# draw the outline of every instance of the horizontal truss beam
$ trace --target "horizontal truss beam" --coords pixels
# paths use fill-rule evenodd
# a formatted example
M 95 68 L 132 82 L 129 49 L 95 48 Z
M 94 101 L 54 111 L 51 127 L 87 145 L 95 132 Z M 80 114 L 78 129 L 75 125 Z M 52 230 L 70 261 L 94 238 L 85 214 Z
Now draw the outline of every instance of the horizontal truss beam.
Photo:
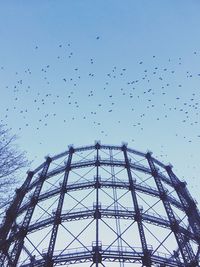
M 141 247 L 140 250 L 137 248 L 133 250 L 129 248 L 125 247 L 121 247 L 121 250 L 117 247 L 110 247 L 108 250 L 106 246 L 102 246 L 100 249 L 100 253 L 102 257 L 102 261 L 113 262 L 141 263 L 142 259 L 144 256 Z M 74 249 L 66 250 L 64 254 L 59 255 L 60 251 L 56 252 L 59 256 L 59 257 L 55 254 L 53 258 L 54 266 L 58 266 L 67 264 L 71 264 L 87 262 L 92 262 L 94 251 L 92 247 L 87 247 L 87 249 L 80 249 L 78 251 Z M 169 267 L 177 267 L 177 263 L 175 259 L 170 258 L 170 255 L 163 254 L 151 255 L 152 264 L 158 264 L 165 265 Z M 40 258 L 36 258 L 32 266 L 36 267 L 40 267 L 44 266 L 44 259 Z M 26 263 L 19 266 L 23 267 L 29 267 L 31 263 Z M 180 263 L 180 267 L 185 267 L 183 263 Z
M 67 221 L 72 221 L 85 219 L 94 218 L 95 209 L 93 207 L 86 209 L 75 209 L 72 211 L 67 211 L 60 216 L 62 222 Z M 133 220 L 135 219 L 135 211 L 132 209 L 126 210 L 122 210 L 124 209 L 118 210 L 114 209 L 100 206 L 99 209 L 102 218 L 117 218 Z M 142 210 L 141 213 L 142 221 L 159 226 L 166 228 L 170 228 L 170 223 L 167 218 L 163 217 L 159 217 L 152 213 L 142 213 Z M 53 215 L 52 217 L 46 218 L 42 220 L 39 222 L 34 222 L 29 226 L 28 233 L 35 232 L 33 231 L 39 230 L 48 226 L 52 224 L 55 219 Z M 187 237 L 195 241 L 196 241 L 196 236 L 187 229 L 180 225 L 180 232 L 181 232 Z
M 124 189 L 129 190 L 129 182 L 115 182 L 104 180 L 100 180 L 99 183 L 101 188 L 113 188 Z M 86 182 L 74 184 L 69 184 L 66 189 L 66 192 L 74 191 L 78 190 L 82 190 L 91 188 L 95 188 L 96 181 L 88 181 Z M 135 184 L 136 191 L 144 193 L 159 198 L 159 193 L 157 189 L 145 186 L 139 184 Z M 38 201 L 42 201 L 54 196 L 60 193 L 61 191 L 61 186 L 60 188 L 52 189 L 51 191 L 47 192 L 41 194 L 38 200 Z M 167 196 L 169 202 L 176 207 L 181 210 L 183 210 L 183 207 L 181 203 L 176 199 L 171 196 Z M 30 205 L 30 201 L 28 201 L 20 208 L 19 213 L 20 214 L 26 210 L 29 206 Z
M 125 168 L 126 165 L 124 161 L 122 160 L 113 160 L 112 162 L 109 160 L 99 159 L 99 166 L 106 166 L 121 167 Z M 71 164 L 70 166 L 72 170 L 75 169 L 90 167 L 91 167 L 95 166 L 96 160 L 96 159 L 92 160 L 86 160 L 83 162 L 76 162 Z M 130 169 L 135 170 L 151 175 L 151 169 L 141 164 L 134 163 L 130 163 Z M 48 172 L 46 178 L 47 179 L 55 175 L 57 175 L 65 171 L 65 166 L 61 166 L 61 167 L 56 168 L 53 170 Z M 167 184 L 171 186 L 173 186 L 171 180 L 164 175 L 160 173 L 158 173 L 160 179 Z M 37 184 L 38 180 L 37 178 L 35 181 L 33 181 L 29 187 L 29 191 L 30 190 Z

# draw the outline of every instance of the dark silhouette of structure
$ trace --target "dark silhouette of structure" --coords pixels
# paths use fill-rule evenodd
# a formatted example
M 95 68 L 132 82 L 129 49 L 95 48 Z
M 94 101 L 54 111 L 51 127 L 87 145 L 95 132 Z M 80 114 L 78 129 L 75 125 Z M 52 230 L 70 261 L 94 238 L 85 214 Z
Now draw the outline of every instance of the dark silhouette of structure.
M 163 267 L 188 266 L 192 267 L 199 266 L 200 242 L 200 215 L 196 203 L 188 192 L 185 182 L 179 180 L 172 170 L 172 165 L 165 165 L 153 157 L 151 152 L 144 153 L 128 148 L 126 144 L 119 146 L 103 145 L 98 141 L 94 145 L 76 148 L 70 145 L 68 151 L 52 157 L 47 157 L 44 163 L 33 171 L 29 171 L 26 179 L 22 186 L 18 189 L 1 225 L 0 232 L 0 266 L 19 266 L 23 267 L 32 266 L 67 266 L 71 264 L 78 266 L 158 266 Z

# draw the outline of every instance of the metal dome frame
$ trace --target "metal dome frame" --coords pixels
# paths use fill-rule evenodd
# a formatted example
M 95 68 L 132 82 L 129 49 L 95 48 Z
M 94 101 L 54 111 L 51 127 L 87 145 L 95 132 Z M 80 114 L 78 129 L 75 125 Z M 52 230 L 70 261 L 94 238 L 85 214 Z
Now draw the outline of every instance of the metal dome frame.
M 3 219 L 0 229 L 0 266 L 14 267 L 19 266 L 25 267 L 32 266 L 57 266 L 89 262 L 93 266 L 105 266 L 105 262 L 118 262 L 122 267 L 124 263 L 140 264 L 136 266 L 145 266 L 194 267 L 200 265 L 200 214 L 196 202 L 189 193 L 185 182 L 179 180 L 172 170 L 172 166 L 164 164 L 152 156 L 151 152 L 143 153 L 130 148 L 125 143 L 120 146 L 106 145 L 97 142 L 93 145 L 75 148 L 70 145 L 68 150 L 53 157 L 49 157 L 36 169 L 28 172 L 26 180 L 20 188 L 16 190 L 15 196 Z M 81 247 L 64 253 L 56 254 L 55 247 L 59 226 L 64 222 L 87 219 L 91 217 L 95 225 L 95 241 L 89 246 L 81 243 L 78 236 L 74 235 L 74 239 L 83 245 Z M 177 249 L 168 257 L 157 253 L 160 246 L 162 246 L 164 241 L 154 250 L 147 242 L 144 226 L 144 222 L 169 229 L 173 234 L 177 244 Z M 63 209 L 65 194 L 71 191 L 84 190 L 94 188 L 95 196 L 93 206 L 64 213 Z M 48 226 L 52 226 L 46 252 L 41 254 L 37 257 L 25 246 L 24 241 L 28 234 Z M 111 188 L 115 190 L 125 189 L 130 195 L 132 200 L 132 209 L 117 207 L 118 197 L 113 197 L 113 204 L 110 208 L 102 206 L 99 197 L 101 188 Z M 116 221 L 116 230 L 111 229 L 116 235 L 116 240 L 122 240 L 127 244 L 126 248 L 122 246 L 113 246 L 114 242 L 107 247 L 99 237 L 100 222 L 103 218 L 110 218 Z M 143 211 L 139 204 L 137 192 L 152 196 L 160 200 L 167 215 L 167 218 L 153 215 L 147 211 Z M 119 231 L 121 219 L 131 221 L 137 225 L 141 246 L 140 248 L 135 248 L 122 238 L 123 234 Z M 36 206 L 42 201 L 49 199 L 54 196 L 58 196 L 58 202 L 55 211 L 46 219 L 33 223 L 32 218 Z M 73 170 L 88 167 L 94 167 L 96 174 L 94 180 L 81 181 L 77 183 L 68 183 L 69 173 Z M 123 168 L 127 174 L 127 182 L 114 179 L 110 180 L 102 179 L 100 173 L 101 166 L 118 167 Z M 132 169 L 150 175 L 156 184 L 155 188 L 137 182 L 133 176 Z M 63 181 L 59 183 L 60 187 L 41 193 L 45 181 L 51 177 L 63 173 Z M 96 156 L 92 159 L 84 156 L 80 161 L 73 162 L 73 154 L 93 151 Z M 185 215 L 188 221 L 187 227 L 183 226 L 175 214 L 173 206 L 181 210 Z M 122 153 L 122 159 L 116 159 L 111 155 L 105 159 L 100 158 L 100 150 L 112 152 Z M 66 159 L 63 163 L 50 170 L 50 166 L 59 159 Z M 28 256 L 28 260 L 23 263 L 19 260 L 23 250 Z M 177 198 L 170 195 L 165 186 L 171 187 L 176 194 Z M 146 163 L 142 165 L 140 160 L 130 160 L 132 156 L 141 158 Z M 26 202 L 25 198 L 29 191 L 33 192 Z M 17 220 L 23 213 L 23 219 L 19 224 Z M 197 249 L 192 248 L 191 242 L 196 243 Z M 79 199 L 75 201 L 80 203 Z

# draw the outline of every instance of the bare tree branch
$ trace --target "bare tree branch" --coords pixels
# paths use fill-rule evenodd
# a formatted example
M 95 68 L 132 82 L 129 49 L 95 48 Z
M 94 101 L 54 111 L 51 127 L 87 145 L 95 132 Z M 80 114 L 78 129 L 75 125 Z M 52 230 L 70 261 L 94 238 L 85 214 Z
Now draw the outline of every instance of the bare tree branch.
M 9 201 L 11 194 L 13 194 L 13 190 L 19 180 L 19 176 L 20 172 L 21 169 L 28 166 L 29 164 L 28 160 L 26 158 L 26 153 L 20 150 L 16 144 L 17 136 L 15 135 L 11 135 L 10 130 L 5 128 L 4 126 L 0 124 L 0 204 L 0 209 L 6 205 Z

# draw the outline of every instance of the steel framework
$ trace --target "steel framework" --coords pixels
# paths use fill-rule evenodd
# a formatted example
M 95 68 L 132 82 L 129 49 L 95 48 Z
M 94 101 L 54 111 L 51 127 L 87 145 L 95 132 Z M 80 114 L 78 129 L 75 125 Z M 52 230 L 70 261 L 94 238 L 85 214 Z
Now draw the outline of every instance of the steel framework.
M 75 148 L 71 145 L 67 151 L 52 157 L 47 156 L 45 161 L 33 171 L 29 171 L 26 179 L 22 186 L 16 190 L 15 196 L 2 221 L 0 231 L 0 266 L 20 267 L 37 266 L 67 266 L 71 264 L 85 266 L 118 266 L 122 267 L 127 265 L 142 266 L 172 267 L 179 266 L 196 267 L 200 262 L 200 215 L 197 206 L 187 189 L 186 182 L 179 180 L 172 170 L 172 165 L 165 165 L 153 157 L 151 152 L 144 153 L 131 149 L 125 143 L 120 146 L 103 145 L 98 141 L 94 145 Z

